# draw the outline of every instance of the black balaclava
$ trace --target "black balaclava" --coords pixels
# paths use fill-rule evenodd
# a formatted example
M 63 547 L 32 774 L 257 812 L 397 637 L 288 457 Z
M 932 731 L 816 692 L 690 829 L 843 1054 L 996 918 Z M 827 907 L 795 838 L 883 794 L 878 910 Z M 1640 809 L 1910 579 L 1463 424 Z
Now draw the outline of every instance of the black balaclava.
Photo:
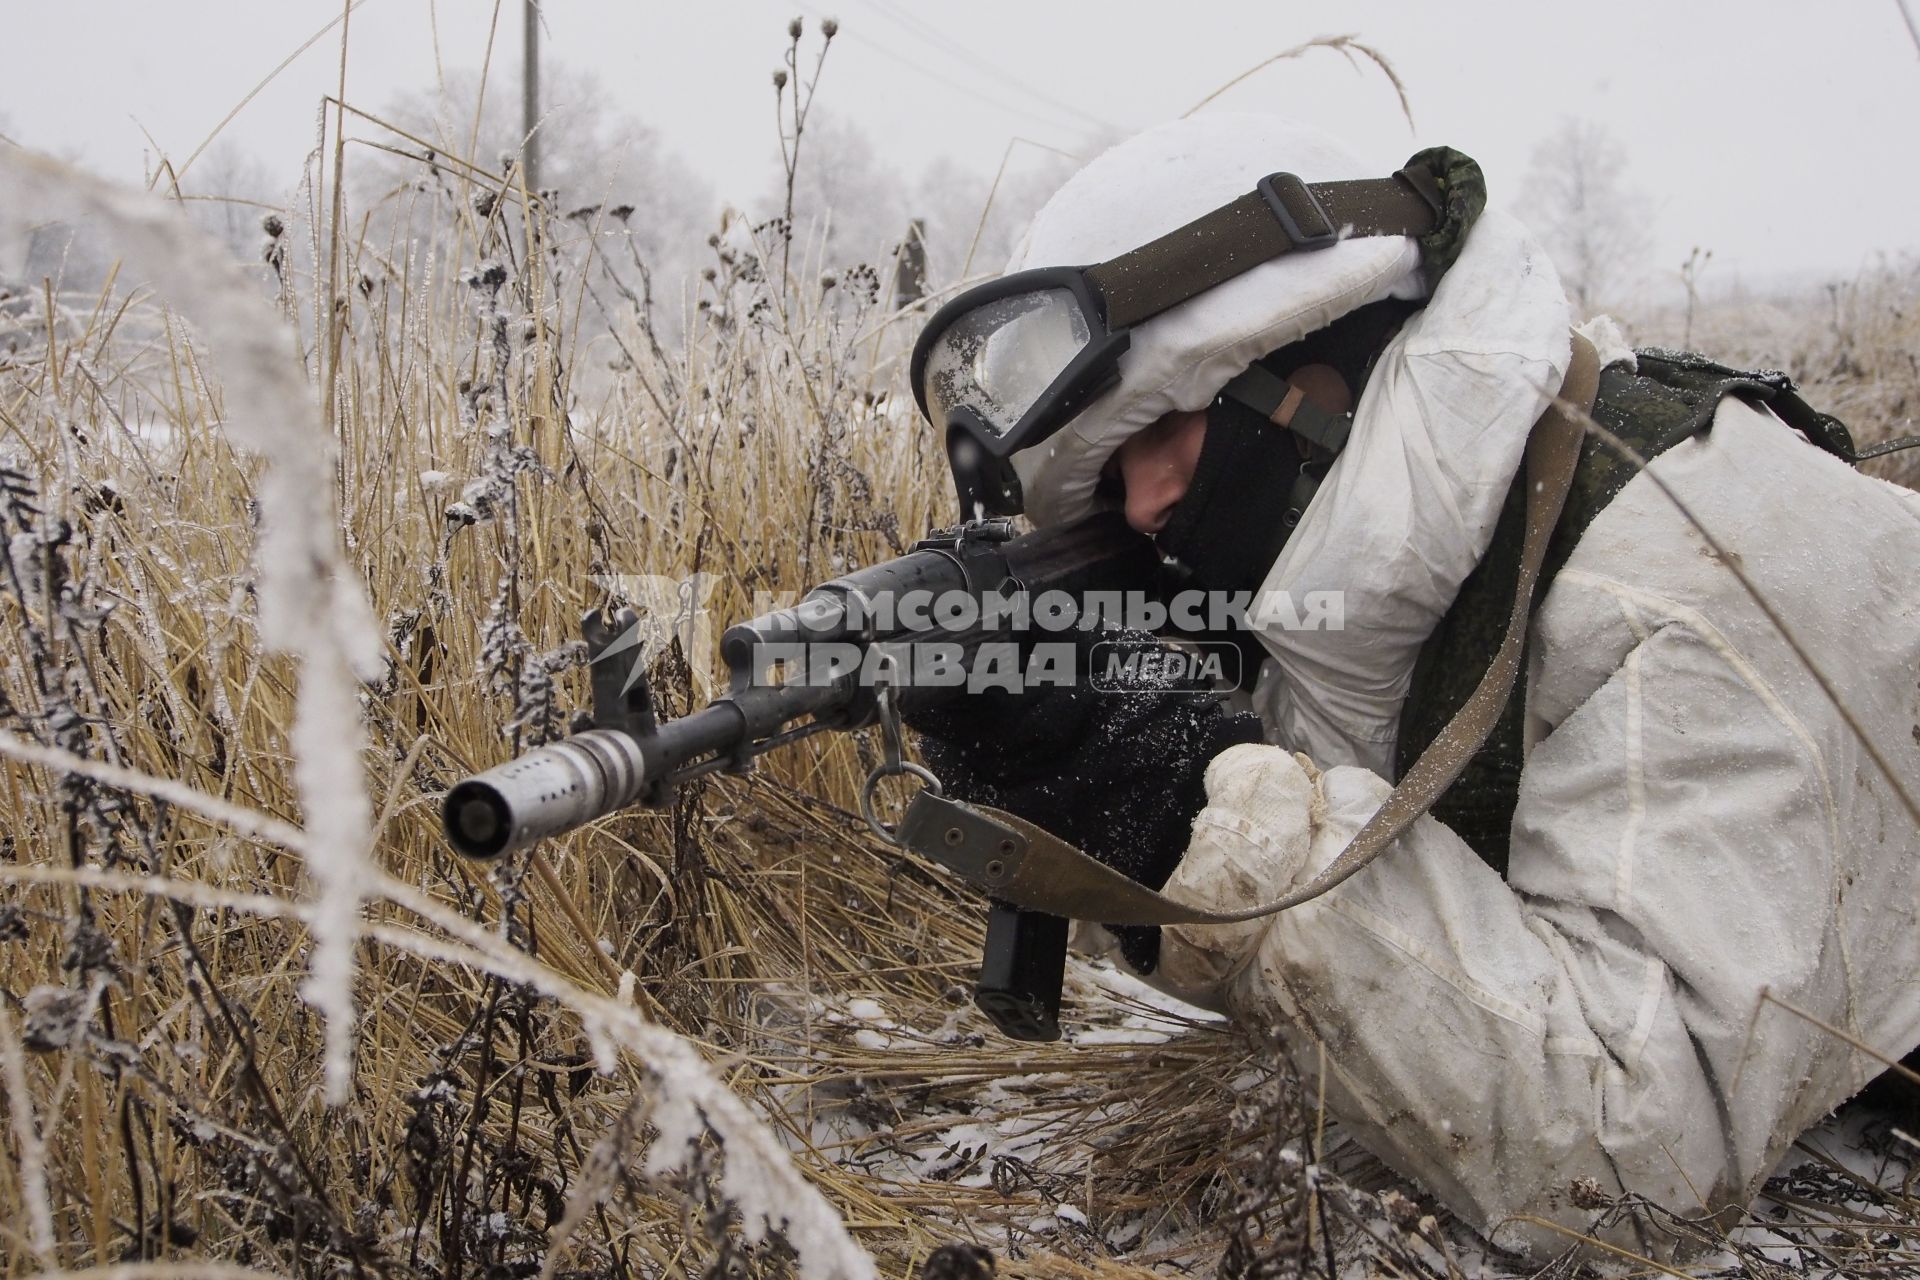
M 1192 482 L 1156 542 L 1193 585 L 1216 591 L 1255 591 L 1276 560 L 1335 456 L 1295 432 L 1279 427 L 1238 399 L 1222 394 L 1208 407 L 1206 432 Z M 1282 378 L 1309 364 L 1327 364 L 1337 371 L 1358 400 L 1376 357 L 1405 321 L 1423 303 L 1388 299 L 1361 307 L 1331 325 L 1262 358 L 1258 362 Z

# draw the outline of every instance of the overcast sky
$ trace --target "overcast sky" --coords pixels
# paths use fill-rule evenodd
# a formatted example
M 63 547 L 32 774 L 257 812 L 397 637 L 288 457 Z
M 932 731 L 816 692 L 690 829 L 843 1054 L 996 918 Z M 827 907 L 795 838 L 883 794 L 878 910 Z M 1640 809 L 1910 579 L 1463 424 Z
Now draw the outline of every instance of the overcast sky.
M 885 163 L 916 177 L 940 153 L 990 173 L 1016 136 L 1077 153 L 1102 129 L 1125 133 L 1176 116 L 1262 58 L 1317 35 L 1353 33 L 1383 51 L 1405 80 L 1418 131 L 1410 130 L 1383 75 L 1323 50 L 1268 68 L 1218 99 L 1218 107 L 1286 113 L 1341 134 L 1388 172 L 1418 147 L 1445 141 L 1481 160 L 1497 200 L 1515 190 L 1536 144 L 1566 115 L 1602 121 L 1631 151 L 1625 181 L 1651 198 L 1656 266 L 1672 271 L 1695 243 L 1712 248 L 1721 279 L 1778 269 L 1853 272 L 1877 253 L 1920 250 L 1920 176 L 1914 127 L 1920 120 L 1920 58 L 1897 0 L 1550 3 L 1417 3 L 1412 0 L 1103 0 L 1102 4 L 1015 0 L 910 5 L 905 0 L 545 0 L 546 54 L 553 66 L 590 68 L 626 110 L 650 124 L 728 200 L 743 205 L 764 193 L 776 158 L 770 71 L 779 63 L 789 17 L 805 15 L 811 42 L 829 12 L 842 24 L 820 88 L 820 108 L 866 128 Z M 22 144 L 77 157 L 110 174 L 136 180 L 154 143 L 182 158 L 281 60 L 341 11 L 318 0 L 3 0 L 11 54 L 0 82 L 0 130 Z M 516 92 L 522 0 L 363 0 L 350 17 L 348 99 L 374 108 L 435 83 L 436 69 L 479 68 L 498 9 L 493 50 L 500 92 Z M 298 59 L 239 113 L 223 134 L 291 181 L 314 139 L 318 102 L 340 76 L 337 28 Z

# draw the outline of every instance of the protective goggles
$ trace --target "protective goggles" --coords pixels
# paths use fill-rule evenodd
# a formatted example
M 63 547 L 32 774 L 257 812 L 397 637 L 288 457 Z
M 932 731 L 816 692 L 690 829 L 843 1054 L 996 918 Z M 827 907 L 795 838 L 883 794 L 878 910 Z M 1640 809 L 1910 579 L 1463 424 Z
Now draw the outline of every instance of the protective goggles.
M 1010 457 L 1047 439 L 1119 380 L 1118 364 L 1135 326 L 1256 266 L 1288 253 L 1322 250 L 1349 236 L 1421 236 L 1434 229 L 1443 207 L 1442 194 L 1428 170 L 1416 166 L 1383 179 L 1307 183 L 1291 173 L 1276 173 L 1261 179 L 1254 190 L 1139 248 L 1097 266 L 1043 268 L 1016 273 L 964 291 L 935 313 L 916 342 L 910 373 L 919 408 L 944 438 L 964 518 L 1019 514 L 1024 503 Z

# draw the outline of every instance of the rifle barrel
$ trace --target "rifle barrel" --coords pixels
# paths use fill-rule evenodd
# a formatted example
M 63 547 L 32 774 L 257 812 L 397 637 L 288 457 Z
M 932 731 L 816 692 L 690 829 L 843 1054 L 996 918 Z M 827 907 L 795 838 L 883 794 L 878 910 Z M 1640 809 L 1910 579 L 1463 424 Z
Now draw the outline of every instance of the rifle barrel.
M 720 646 L 734 680 L 730 694 L 693 713 L 641 734 L 617 727 L 592 728 L 524 754 L 454 785 L 441 803 L 446 836 L 458 851 L 472 857 L 495 857 L 585 825 L 633 804 L 663 804 L 666 790 L 681 779 L 718 769 L 743 769 L 752 756 L 819 728 L 851 729 L 871 718 L 871 690 L 860 687 L 853 675 L 828 677 L 811 670 L 783 683 L 762 684 L 758 648 L 796 641 L 844 640 L 906 647 L 914 640 L 952 638 L 970 648 L 989 638 L 984 628 L 955 633 L 943 630 L 877 635 L 864 606 L 918 592 L 1068 589 L 1147 582 L 1159 561 L 1148 539 L 1130 530 L 1118 513 L 1107 512 L 1070 527 L 1045 530 L 977 547 L 926 548 L 846 575 L 816 589 L 801 603 L 728 628 Z M 909 709 L 946 699 L 959 689 L 903 688 Z
M 636 803 L 660 803 L 647 793 L 672 785 L 687 773 L 743 764 L 796 718 L 830 711 L 856 691 L 845 685 L 794 684 L 746 689 L 662 726 L 642 739 L 620 729 L 590 729 L 527 752 L 455 785 L 442 800 L 442 818 L 447 837 L 458 851 L 470 857 L 496 857 L 577 828 Z

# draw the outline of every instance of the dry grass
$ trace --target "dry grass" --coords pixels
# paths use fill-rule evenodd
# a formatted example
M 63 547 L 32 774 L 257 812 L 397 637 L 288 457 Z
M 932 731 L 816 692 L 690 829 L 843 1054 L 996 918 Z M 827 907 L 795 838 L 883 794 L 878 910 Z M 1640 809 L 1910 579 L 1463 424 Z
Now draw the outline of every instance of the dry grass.
M 1461 1237 L 1326 1134 L 1278 1055 L 1132 1001 L 1106 976 L 1076 967 L 1071 994 L 1081 1041 L 1022 1047 L 996 1040 L 960 995 L 979 952 L 981 914 L 973 895 L 878 844 L 851 810 L 874 746 L 859 737 L 813 738 L 743 776 L 694 784 L 666 812 L 625 814 L 493 870 L 459 860 L 440 840 L 435 801 L 451 780 L 551 735 L 584 694 L 573 628 L 612 574 L 717 575 L 716 618 L 901 549 L 948 505 L 943 464 L 901 397 L 900 363 L 915 317 L 888 314 L 873 267 L 824 273 L 780 223 L 723 230 L 681 348 L 658 343 L 613 210 L 552 218 L 504 176 L 440 160 L 366 212 L 290 215 L 267 245 L 268 273 L 331 417 L 341 541 L 384 629 L 384 670 L 362 696 L 377 867 L 357 956 L 352 1099 L 323 1106 L 324 1026 L 301 992 L 313 943 L 297 832 L 303 817 L 293 765 L 295 661 L 266 652 L 252 595 L 261 463 L 236 451 L 192 336 L 150 295 L 41 292 L 10 305 L 0 339 L 0 451 L 8 460 L 10 575 L 0 586 L 0 726 L 21 743 L 3 774 L 0 1065 L 11 1125 L 0 1180 L 6 1274 L 211 1260 L 287 1275 L 761 1275 L 789 1270 L 789 1243 L 742 1229 L 721 1176 L 752 1153 L 709 1133 L 678 1171 L 647 1174 L 646 1145 L 677 1078 L 632 1044 L 595 1071 L 605 1009 L 620 1005 L 696 1044 L 726 1087 L 760 1113 L 887 1274 L 905 1274 L 945 1239 L 991 1240 L 1012 1273 L 1075 1278 L 1194 1266 L 1250 1277 L 1366 1266 L 1385 1274 L 1450 1276 L 1475 1267 Z M 1910 1265 L 1920 1210 L 1907 1183 L 1840 1172 L 1864 1210 L 1782 1186 L 1793 1247 L 1726 1246 L 1728 1274 L 1783 1275 L 1799 1257 L 1846 1267 Z M 1910 276 L 1862 297 L 1844 344 L 1812 347 L 1862 374 L 1857 424 L 1911 413 L 1911 331 L 1874 318 L 1913 299 Z M 56 749 L 190 787 L 171 796 L 50 768 Z M 696 673 L 672 654 L 653 673 L 672 713 L 693 704 Z M 1849 411 L 1853 375 L 1836 362 L 1812 398 Z
M 1919 433 L 1920 412 L 1920 260 L 1883 261 L 1849 280 L 1838 280 L 1800 294 L 1750 294 L 1701 303 L 1690 317 L 1683 308 L 1630 317 L 1635 343 L 1699 349 L 1737 367 L 1782 369 L 1794 377 L 1808 403 L 1847 422 L 1858 445 Z M 1911 487 L 1920 481 L 1920 448 L 1869 461 L 1864 470 Z
M 384 673 L 362 697 L 379 868 L 443 912 L 484 925 L 558 983 L 616 1000 L 701 1045 L 732 1090 L 756 1104 L 888 1271 L 958 1234 L 1031 1240 L 1060 1267 L 1104 1258 L 1107 1225 L 1135 1219 L 1159 1234 L 1203 1220 L 1220 1193 L 1217 1133 L 1249 1054 L 1217 1029 L 1185 1029 L 1165 1046 L 1006 1049 L 954 995 L 978 954 L 981 912 L 967 893 L 880 847 L 850 811 L 872 747 L 858 739 L 814 740 L 742 777 L 690 786 L 669 812 L 624 815 L 491 874 L 450 854 L 437 831 L 436 798 L 451 780 L 557 731 L 560 712 L 584 700 L 573 629 L 609 574 L 717 575 L 716 617 L 747 613 L 756 590 L 790 589 L 902 549 L 946 498 L 941 461 L 895 399 L 906 325 L 880 311 L 871 269 L 774 288 L 783 227 L 732 228 L 716 245 L 686 350 L 667 355 L 623 295 L 617 217 L 548 218 L 505 183 L 440 168 L 392 196 L 390 240 L 341 245 L 335 308 L 315 304 L 309 217 L 284 220 L 266 252 L 290 324 L 305 324 L 307 365 L 334 405 L 341 540 L 385 630 Z M 373 885 L 357 975 L 352 1101 L 322 1106 L 323 1026 L 301 993 L 311 946 L 302 863 L 266 824 L 224 821 L 217 804 L 299 826 L 291 741 L 297 664 L 265 650 L 252 598 L 260 462 L 236 451 L 191 334 L 153 297 L 110 289 L 94 299 L 46 290 L 17 313 L 0 377 L 15 572 L 4 590 L 4 727 L 15 740 L 178 781 L 209 805 L 146 797 L 15 757 L 0 795 L 6 844 L 4 1064 L 16 1130 L 0 1178 L 9 1271 L 211 1257 L 288 1273 L 481 1274 L 493 1268 L 615 1274 L 780 1268 L 782 1246 L 748 1242 L 719 1199 L 723 1150 L 665 1177 L 642 1175 L 649 1111 L 666 1085 L 638 1054 L 597 1075 L 582 1011 L 454 945 L 460 938 Z M 948 1131 L 973 1122 L 992 1080 L 1000 1131 L 1050 1126 L 1044 1152 L 997 1138 L 938 1157 Z M 654 672 L 671 712 L 692 705 L 693 673 L 672 655 Z M 1060 1202 L 1083 1204 L 1094 1229 L 1034 1226 Z M 866 1026 L 846 1010 L 864 995 L 897 1026 Z M 605 303 L 595 342 L 577 347 L 583 312 Z

